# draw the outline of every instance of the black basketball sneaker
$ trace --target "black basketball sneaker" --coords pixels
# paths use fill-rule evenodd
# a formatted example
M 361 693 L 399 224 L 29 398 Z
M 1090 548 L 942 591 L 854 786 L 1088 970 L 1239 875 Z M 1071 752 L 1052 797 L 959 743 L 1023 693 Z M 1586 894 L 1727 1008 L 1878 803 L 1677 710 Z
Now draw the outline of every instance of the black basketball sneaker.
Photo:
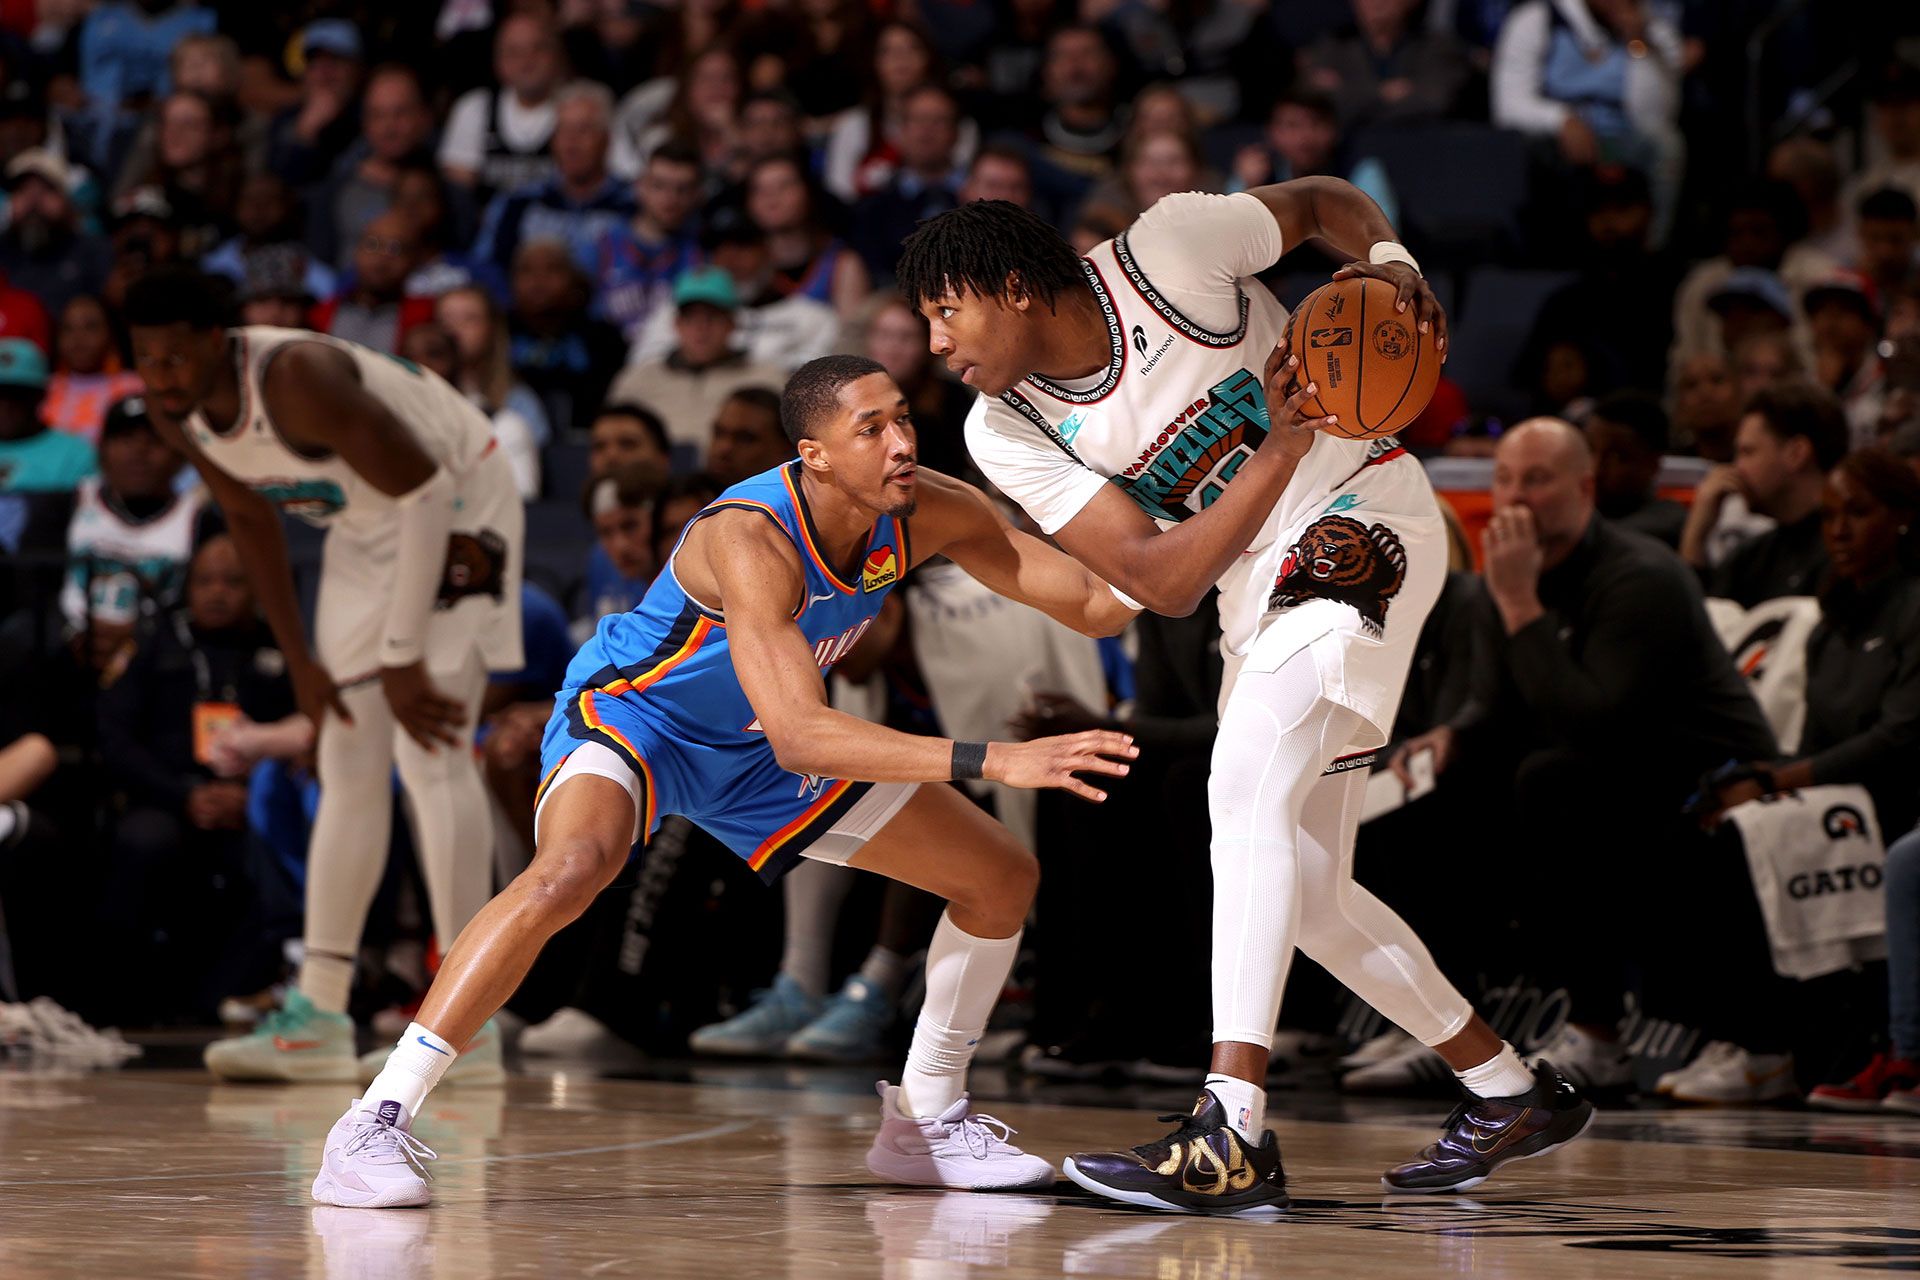
M 1596 1113 L 1592 1104 L 1544 1060 L 1534 1067 L 1534 1087 L 1525 1094 L 1507 1098 L 1485 1099 L 1471 1094 L 1448 1116 L 1442 1136 L 1412 1161 L 1388 1170 L 1381 1181 L 1388 1191 L 1428 1193 L 1461 1190 L 1479 1185 L 1504 1163 L 1544 1155 L 1570 1142 L 1584 1130 Z
M 1157 1117 L 1164 1123 L 1183 1121 L 1180 1128 L 1161 1140 L 1125 1151 L 1074 1154 L 1062 1166 L 1069 1179 L 1095 1194 L 1147 1208 L 1219 1215 L 1252 1215 L 1282 1211 L 1289 1205 L 1277 1141 L 1269 1130 L 1258 1147 L 1249 1147 L 1227 1123 L 1223 1107 L 1210 1091 L 1202 1091 L 1189 1117 L 1176 1113 Z

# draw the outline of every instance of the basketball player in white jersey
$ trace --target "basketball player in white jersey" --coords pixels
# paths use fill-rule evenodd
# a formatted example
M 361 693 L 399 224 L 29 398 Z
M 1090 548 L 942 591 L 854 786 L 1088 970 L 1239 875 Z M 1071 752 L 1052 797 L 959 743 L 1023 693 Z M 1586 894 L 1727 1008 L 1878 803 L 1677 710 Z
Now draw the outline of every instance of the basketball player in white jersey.
M 304 955 L 296 991 L 254 1033 L 210 1045 L 206 1065 L 224 1079 L 348 1081 L 357 1077 L 352 1023 L 346 1015 L 354 958 L 389 848 L 394 766 L 408 798 L 437 939 L 447 947 L 491 895 L 489 810 L 471 739 L 489 673 L 522 666 L 519 607 L 524 515 L 508 463 L 494 445 L 487 417 L 438 376 L 401 360 L 313 332 L 263 327 L 225 328 L 225 298 L 217 285 L 196 272 L 163 268 L 134 283 L 125 302 L 135 357 L 156 427 L 195 464 L 225 513 L 251 583 L 288 663 L 299 706 L 318 728 L 317 765 L 322 788 L 308 858 Z M 278 512 L 296 514 L 327 529 L 311 649 L 296 598 Z M 486 1028 L 461 1060 L 470 1084 L 503 1079 L 497 1036 Z
M 1466 1096 L 1438 1142 L 1384 1177 L 1389 1190 L 1430 1191 L 1471 1187 L 1507 1160 L 1540 1154 L 1577 1136 L 1593 1111 L 1549 1066 L 1530 1071 L 1440 972 L 1406 924 L 1351 878 L 1352 847 L 1371 753 L 1386 742 L 1417 638 L 1446 570 L 1442 522 L 1423 469 L 1392 440 L 1354 441 L 1320 430 L 1297 448 L 1288 432 L 1271 431 L 1261 369 L 1271 357 L 1284 358 L 1285 309 L 1254 278 L 1291 246 L 1316 237 L 1356 261 L 1337 274 L 1379 277 L 1398 287 L 1396 323 L 1446 331 L 1433 295 L 1375 203 L 1343 180 L 1311 177 L 1229 196 L 1190 193 L 1164 197 L 1123 233 L 1080 258 L 1046 223 L 1006 202 L 972 203 L 928 221 L 903 246 L 900 288 L 931 322 L 931 349 L 980 392 L 965 429 L 975 463 L 1072 556 L 1148 609 L 1184 616 L 1217 582 L 1227 669 L 1210 785 L 1213 875 L 1213 1056 L 1205 1090 L 1179 1131 L 1128 1151 L 1072 1155 L 1064 1170 L 1087 1190 L 1130 1203 L 1211 1213 L 1269 1212 L 1288 1203 L 1276 1143 L 1263 1126 L 1267 1061 L 1288 964 L 1296 946 L 1449 1062 Z

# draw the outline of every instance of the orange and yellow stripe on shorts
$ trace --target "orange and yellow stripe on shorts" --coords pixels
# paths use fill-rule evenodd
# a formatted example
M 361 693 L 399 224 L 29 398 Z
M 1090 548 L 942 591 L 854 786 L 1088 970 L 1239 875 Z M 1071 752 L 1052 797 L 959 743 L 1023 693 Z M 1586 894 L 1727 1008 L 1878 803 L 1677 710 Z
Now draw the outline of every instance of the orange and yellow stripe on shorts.
M 701 615 L 680 647 L 638 676 L 624 676 L 602 687 L 603 691 L 616 697 L 629 692 L 642 692 L 666 676 L 695 654 L 715 628 L 716 622 Z
M 644 812 L 640 829 L 643 841 L 653 829 L 656 809 L 656 789 L 654 775 L 648 762 L 629 739 L 617 729 L 601 720 L 593 700 L 605 690 L 588 689 L 581 692 L 577 705 L 584 726 L 612 741 L 638 769 L 644 784 Z
M 748 860 L 749 868 L 757 872 L 785 845 L 804 832 L 807 827 L 844 795 L 853 783 L 847 780 L 838 780 L 828 788 L 804 811 L 761 844 Z

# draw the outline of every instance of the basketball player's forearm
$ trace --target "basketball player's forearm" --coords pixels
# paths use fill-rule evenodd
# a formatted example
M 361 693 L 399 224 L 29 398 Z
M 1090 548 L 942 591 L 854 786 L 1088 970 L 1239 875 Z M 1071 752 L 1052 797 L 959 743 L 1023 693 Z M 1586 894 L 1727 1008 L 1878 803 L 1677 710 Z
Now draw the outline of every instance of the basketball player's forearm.
M 1142 539 L 1124 573 L 1113 579 L 1114 585 L 1155 611 L 1173 617 L 1190 615 L 1214 584 L 1251 545 L 1296 471 L 1299 459 L 1276 449 L 1260 448 L 1243 463 L 1235 480 L 1211 506 L 1172 528 Z
M 223 503 L 245 574 L 278 645 L 290 663 L 306 661 L 311 656 L 288 561 L 284 533 L 277 514 L 269 509 L 266 515 Z
M 896 782 L 911 783 L 947 781 L 952 775 L 952 740 L 913 735 L 887 729 L 822 705 L 817 711 L 794 718 L 777 730 L 767 723 L 768 738 L 780 767 L 796 774 L 868 782 Z
M 1397 240 L 1396 232 L 1379 207 L 1369 196 L 1346 180 L 1329 176 L 1312 176 L 1252 189 L 1249 193 L 1260 199 L 1275 213 L 1288 248 L 1308 238 L 1320 238 L 1340 252 L 1356 260 L 1366 260 L 1374 243 Z

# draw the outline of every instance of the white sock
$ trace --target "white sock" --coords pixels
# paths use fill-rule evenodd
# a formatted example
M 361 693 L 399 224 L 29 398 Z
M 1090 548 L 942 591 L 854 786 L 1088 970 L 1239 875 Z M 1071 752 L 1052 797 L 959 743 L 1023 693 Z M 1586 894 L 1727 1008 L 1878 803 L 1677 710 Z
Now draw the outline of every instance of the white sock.
M 1262 1086 L 1228 1075 L 1211 1072 L 1206 1078 L 1205 1087 L 1220 1103 L 1226 1114 L 1228 1124 L 1247 1142 L 1257 1145 L 1264 1131 L 1265 1091 Z
M 1533 1075 L 1510 1044 L 1503 1043 L 1500 1052 L 1486 1062 L 1454 1074 L 1465 1088 L 1480 1098 L 1511 1098 L 1527 1093 L 1534 1087 Z
M 320 1011 L 335 1013 L 346 1013 L 355 965 L 352 959 L 307 948 L 304 953 L 299 972 L 297 985 L 300 992 Z
M 399 1102 L 410 1118 L 416 1115 L 430 1091 L 435 1087 L 457 1056 L 452 1044 L 416 1022 L 409 1025 L 380 1073 L 364 1092 L 361 1109 L 372 1110 L 385 1101 Z
M 836 865 L 803 858 L 783 880 L 783 895 L 786 914 L 783 953 L 779 970 L 810 996 L 818 1000 L 827 996 L 834 936 L 838 913 L 855 877 L 851 870 Z
M 949 912 L 942 915 L 930 945 L 926 967 L 926 998 L 917 1020 L 900 1089 L 899 1105 L 904 1114 L 925 1118 L 941 1116 L 965 1092 L 966 1072 L 1017 953 L 1021 932 L 1004 939 L 977 938 L 954 925 Z
M 907 969 L 907 957 L 877 944 L 870 952 L 858 972 L 863 979 L 882 993 L 890 1001 L 897 1000 Z

